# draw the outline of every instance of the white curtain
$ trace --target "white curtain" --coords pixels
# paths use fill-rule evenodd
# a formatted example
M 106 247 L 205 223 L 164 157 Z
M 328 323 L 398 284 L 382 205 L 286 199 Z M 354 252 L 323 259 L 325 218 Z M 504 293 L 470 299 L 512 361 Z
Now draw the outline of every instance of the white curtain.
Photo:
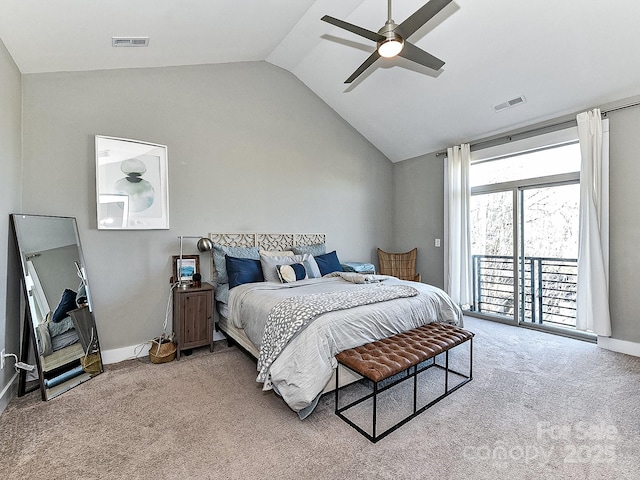
M 460 305 L 468 305 L 472 303 L 471 239 L 469 215 L 470 215 L 470 184 L 469 180 L 470 160 L 470 147 L 468 143 L 448 148 L 447 153 L 448 213 L 447 217 L 449 241 L 448 250 L 448 267 L 446 283 L 448 292 L 454 302 Z
M 611 336 L 611 326 L 608 293 L 608 275 L 606 262 L 607 254 L 602 247 L 608 245 L 608 226 L 604 229 L 603 221 L 606 213 L 602 208 L 608 206 L 608 201 L 603 194 L 609 190 L 602 180 L 609 178 L 603 170 L 603 138 L 601 114 L 599 108 L 592 111 L 580 113 L 577 117 L 578 133 L 581 151 L 580 196 L 580 215 L 578 265 L 577 290 L 577 315 L 576 326 L 578 330 L 590 330 L 600 336 Z M 608 158 L 608 151 L 604 151 L 606 158 Z M 608 168 L 608 162 L 604 165 Z

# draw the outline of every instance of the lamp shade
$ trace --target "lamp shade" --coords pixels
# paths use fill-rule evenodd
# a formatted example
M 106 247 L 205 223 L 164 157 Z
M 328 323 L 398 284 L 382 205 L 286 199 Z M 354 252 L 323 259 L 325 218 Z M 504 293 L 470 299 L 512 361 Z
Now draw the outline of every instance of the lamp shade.
M 209 238 L 203 237 L 199 239 L 197 243 L 197 247 L 200 252 L 204 252 L 212 250 L 213 247 L 213 243 Z

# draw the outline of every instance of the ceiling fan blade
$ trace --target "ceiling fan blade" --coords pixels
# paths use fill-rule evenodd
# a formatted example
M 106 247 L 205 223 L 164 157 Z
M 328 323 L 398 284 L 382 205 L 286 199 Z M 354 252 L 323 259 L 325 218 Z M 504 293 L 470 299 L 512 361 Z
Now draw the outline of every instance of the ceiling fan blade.
M 384 40 L 384 37 L 376 32 L 370 31 L 358 26 L 349 23 L 335 18 L 327 15 L 326 15 L 321 18 L 321 20 L 334 25 L 338 27 L 346 30 L 373 41 L 376 42 Z
M 350 84 L 377 60 L 380 58 L 380 55 L 376 49 L 360 66 L 344 83 Z
M 428 53 L 416 46 L 406 41 L 405 40 L 404 46 L 399 55 L 409 60 L 437 71 L 441 69 L 445 62 Z
M 453 0 L 431 0 L 419 9 L 404 21 L 395 29 L 395 32 L 402 36 L 405 40 L 414 33 L 451 2 Z

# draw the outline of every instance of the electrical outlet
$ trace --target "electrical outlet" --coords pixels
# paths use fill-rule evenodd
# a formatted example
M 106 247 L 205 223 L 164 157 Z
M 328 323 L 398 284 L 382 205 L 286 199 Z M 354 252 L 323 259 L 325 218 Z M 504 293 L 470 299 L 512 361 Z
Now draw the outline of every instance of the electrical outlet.
M 5 349 L 3 348 L 0 352 L 0 369 L 3 369 L 5 364 Z
M 441 240 L 438 238 L 436 238 L 434 244 L 435 242 L 435 247 L 440 247 L 441 245 Z

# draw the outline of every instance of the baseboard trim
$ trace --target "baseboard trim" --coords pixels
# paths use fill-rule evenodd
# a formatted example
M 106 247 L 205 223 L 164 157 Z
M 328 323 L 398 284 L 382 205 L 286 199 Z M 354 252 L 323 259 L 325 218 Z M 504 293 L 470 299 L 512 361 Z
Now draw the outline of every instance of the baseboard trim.
M 4 411 L 9 403 L 15 395 L 15 387 L 14 389 L 15 382 L 18 376 L 17 371 L 11 378 L 10 380 L 0 393 L 0 415 Z
M 597 342 L 598 347 L 609 350 L 617 352 L 640 357 L 640 343 L 606 337 L 599 336 Z
M 102 350 L 101 354 L 103 363 L 106 364 L 111 364 L 123 361 L 147 356 L 150 348 L 150 343 L 135 345 L 107 350 Z M 226 338 L 220 331 L 214 331 L 213 338 L 214 341 L 223 340 Z
M 122 361 L 143 357 L 146 357 L 150 348 L 150 342 L 145 344 L 135 345 L 113 349 L 101 351 L 102 360 L 104 364 L 109 364 L 118 363 Z

